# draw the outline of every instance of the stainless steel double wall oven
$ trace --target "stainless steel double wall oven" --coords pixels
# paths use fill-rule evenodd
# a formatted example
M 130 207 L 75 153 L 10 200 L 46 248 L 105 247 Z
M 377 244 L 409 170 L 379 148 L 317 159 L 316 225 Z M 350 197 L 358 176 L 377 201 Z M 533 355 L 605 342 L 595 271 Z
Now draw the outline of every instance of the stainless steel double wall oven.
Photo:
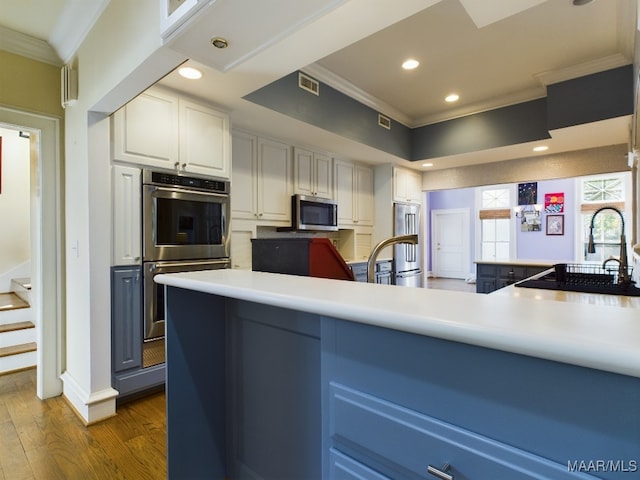
M 164 341 L 165 324 L 164 289 L 152 280 L 156 274 L 229 268 L 229 222 L 230 216 L 229 181 L 187 176 L 148 170 L 143 170 L 142 192 L 143 290 L 144 339 L 143 352 L 143 368 L 164 361 Z

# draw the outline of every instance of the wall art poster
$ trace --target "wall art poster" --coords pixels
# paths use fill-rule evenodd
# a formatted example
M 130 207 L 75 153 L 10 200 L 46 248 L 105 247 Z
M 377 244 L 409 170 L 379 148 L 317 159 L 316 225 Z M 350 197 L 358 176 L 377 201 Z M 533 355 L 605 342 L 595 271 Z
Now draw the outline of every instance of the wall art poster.
M 537 182 L 530 182 L 528 183 L 524 183 L 518 184 L 518 205 L 533 205 L 537 203 Z
M 564 205 L 565 201 L 563 191 L 558 193 L 546 193 L 544 197 L 544 209 L 545 213 L 553 214 L 564 213 Z
M 547 215 L 546 220 L 546 235 L 564 235 L 564 215 Z

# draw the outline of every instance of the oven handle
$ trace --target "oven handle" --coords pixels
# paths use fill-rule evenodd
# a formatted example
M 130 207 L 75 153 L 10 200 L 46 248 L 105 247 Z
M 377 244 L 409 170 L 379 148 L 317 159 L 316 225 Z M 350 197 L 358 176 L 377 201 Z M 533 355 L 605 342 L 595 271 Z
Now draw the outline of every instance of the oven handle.
M 189 262 L 183 261 L 171 262 L 165 261 L 149 262 L 150 264 L 149 268 L 151 272 L 155 271 L 157 268 L 172 267 L 190 267 L 194 266 L 215 265 L 226 265 L 230 263 L 228 259 L 221 260 L 215 260 L 199 261 Z
M 172 188 L 152 186 L 149 192 L 154 193 L 157 191 L 171 193 L 183 193 L 191 195 L 198 195 L 202 196 L 211 197 L 228 198 L 229 194 L 224 193 L 208 192 L 186 189 L 178 187 L 170 187 Z

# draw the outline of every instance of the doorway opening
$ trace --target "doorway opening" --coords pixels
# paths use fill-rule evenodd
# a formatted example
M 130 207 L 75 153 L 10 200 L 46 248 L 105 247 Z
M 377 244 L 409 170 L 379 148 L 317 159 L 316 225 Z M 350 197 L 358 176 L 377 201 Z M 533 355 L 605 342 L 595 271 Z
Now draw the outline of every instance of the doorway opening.
M 63 307 L 64 303 L 63 262 L 63 246 L 62 172 L 60 149 L 60 119 L 0 107 L 0 128 L 12 132 L 24 132 L 20 139 L 28 142 L 28 181 L 26 198 L 28 198 L 28 264 L 17 267 L 19 272 L 27 272 L 28 276 L 17 274 L 16 278 L 30 280 L 22 282 L 30 287 L 31 316 L 35 327 L 37 382 L 37 396 L 42 399 L 60 395 L 62 391 L 62 384 L 59 378 L 63 368 Z M 3 168 L 2 185 L 17 179 L 7 177 L 8 171 Z

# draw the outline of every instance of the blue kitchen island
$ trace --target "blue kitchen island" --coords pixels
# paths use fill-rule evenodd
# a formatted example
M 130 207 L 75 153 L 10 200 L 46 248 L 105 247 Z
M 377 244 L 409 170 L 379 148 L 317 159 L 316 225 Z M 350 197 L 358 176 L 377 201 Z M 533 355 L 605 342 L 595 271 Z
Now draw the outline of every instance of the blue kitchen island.
M 585 478 L 623 479 L 640 478 L 640 319 L 636 304 L 597 301 L 597 297 L 564 299 L 539 297 L 521 298 L 519 292 L 490 295 L 408 288 L 236 270 L 221 270 L 156 276 L 157 281 L 167 285 L 167 382 L 168 478 L 173 479 L 458 479 L 562 479 Z

